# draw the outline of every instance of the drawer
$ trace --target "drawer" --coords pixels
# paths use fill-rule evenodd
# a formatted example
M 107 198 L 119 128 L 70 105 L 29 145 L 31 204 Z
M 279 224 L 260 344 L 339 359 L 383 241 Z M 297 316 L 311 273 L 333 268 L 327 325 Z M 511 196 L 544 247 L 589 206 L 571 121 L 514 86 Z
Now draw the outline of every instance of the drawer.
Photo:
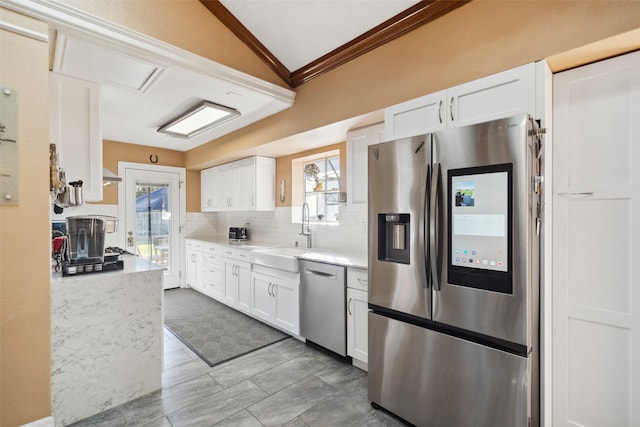
M 222 252 L 223 248 L 222 246 L 210 243 L 204 243 L 203 246 L 203 251 L 205 254 L 216 255 L 220 256 Z
M 214 267 L 220 267 L 224 265 L 224 261 L 222 257 L 217 255 L 213 255 L 205 251 L 204 256 L 204 263 L 205 267 L 209 266 Z
M 186 244 L 186 248 L 188 249 L 195 250 L 202 250 L 203 243 L 200 241 L 187 239 L 185 240 Z
M 209 293 L 219 297 L 221 296 L 223 292 L 223 287 L 224 289 L 222 282 L 218 281 L 213 281 L 205 280 L 204 283 L 205 290 Z
M 204 280 L 209 281 L 218 282 L 222 281 L 224 273 L 222 268 L 214 267 L 210 266 L 206 266 L 204 269 Z
M 368 270 L 364 269 L 355 268 L 349 267 L 347 270 L 347 287 L 364 291 L 368 293 Z
M 250 262 L 250 250 L 236 248 L 224 247 L 221 252 L 221 255 L 227 258 L 240 261 Z

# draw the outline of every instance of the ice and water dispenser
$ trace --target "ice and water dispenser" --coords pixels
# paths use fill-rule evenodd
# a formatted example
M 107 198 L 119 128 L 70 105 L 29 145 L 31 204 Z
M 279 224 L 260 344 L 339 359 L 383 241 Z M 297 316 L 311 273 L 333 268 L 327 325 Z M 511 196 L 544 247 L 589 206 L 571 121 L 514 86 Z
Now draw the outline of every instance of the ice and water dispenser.
M 386 214 L 378 214 L 378 259 L 381 261 L 386 261 L 406 264 L 410 264 L 410 247 L 409 243 L 410 223 L 410 214 L 388 213 Z

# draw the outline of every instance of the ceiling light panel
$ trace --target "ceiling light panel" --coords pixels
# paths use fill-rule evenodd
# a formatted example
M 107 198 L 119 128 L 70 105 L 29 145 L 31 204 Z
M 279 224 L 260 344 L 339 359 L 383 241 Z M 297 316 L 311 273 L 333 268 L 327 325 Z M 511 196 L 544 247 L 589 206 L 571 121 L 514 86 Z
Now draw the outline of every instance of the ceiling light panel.
M 158 129 L 158 132 L 166 134 L 171 136 L 183 138 L 189 138 L 199 134 L 239 116 L 241 114 L 236 110 L 225 106 L 205 101 L 193 109 L 189 110 L 174 120 Z

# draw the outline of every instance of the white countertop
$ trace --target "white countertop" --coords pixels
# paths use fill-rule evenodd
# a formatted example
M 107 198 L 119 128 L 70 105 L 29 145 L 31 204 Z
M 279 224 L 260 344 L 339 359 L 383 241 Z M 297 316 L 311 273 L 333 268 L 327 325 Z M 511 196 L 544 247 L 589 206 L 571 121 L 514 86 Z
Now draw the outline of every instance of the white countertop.
M 52 282 L 64 281 L 70 279 L 87 279 L 96 278 L 96 276 L 105 277 L 112 277 L 120 275 L 124 275 L 134 273 L 138 273 L 156 271 L 164 271 L 166 268 L 153 263 L 136 256 L 122 256 L 120 257 L 124 262 L 124 270 L 119 270 L 107 271 L 98 273 L 86 274 L 70 275 L 66 277 L 63 277 L 62 272 L 52 272 Z
M 249 240 L 242 242 L 230 242 L 227 236 L 222 236 L 215 237 L 209 236 L 200 236 L 196 235 L 187 237 L 186 239 L 191 240 L 195 240 L 203 242 L 225 246 L 235 248 L 241 248 L 249 250 L 260 249 L 266 249 L 276 247 L 279 245 L 274 245 L 267 242 Z
M 301 247 L 296 247 L 305 252 L 295 256 L 296 258 L 350 267 L 368 269 L 368 259 L 367 254 L 361 253 L 349 252 L 331 249 L 315 248 L 308 249 Z M 192 235 L 186 238 L 189 239 L 231 247 L 244 248 L 248 250 L 266 249 L 280 247 L 284 247 L 281 245 L 274 245 L 267 242 L 254 241 L 250 241 L 240 243 L 230 242 L 227 237 L 216 237 Z

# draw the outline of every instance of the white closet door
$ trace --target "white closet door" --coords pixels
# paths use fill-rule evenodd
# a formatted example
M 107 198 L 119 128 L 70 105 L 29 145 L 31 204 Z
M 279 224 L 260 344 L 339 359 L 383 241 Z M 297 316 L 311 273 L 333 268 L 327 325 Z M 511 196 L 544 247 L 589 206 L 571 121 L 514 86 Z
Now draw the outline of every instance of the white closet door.
M 640 52 L 622 56 L 554 75 L 553 120 L 553 336 L 553 426 L 640 426 L 640 112 Z

